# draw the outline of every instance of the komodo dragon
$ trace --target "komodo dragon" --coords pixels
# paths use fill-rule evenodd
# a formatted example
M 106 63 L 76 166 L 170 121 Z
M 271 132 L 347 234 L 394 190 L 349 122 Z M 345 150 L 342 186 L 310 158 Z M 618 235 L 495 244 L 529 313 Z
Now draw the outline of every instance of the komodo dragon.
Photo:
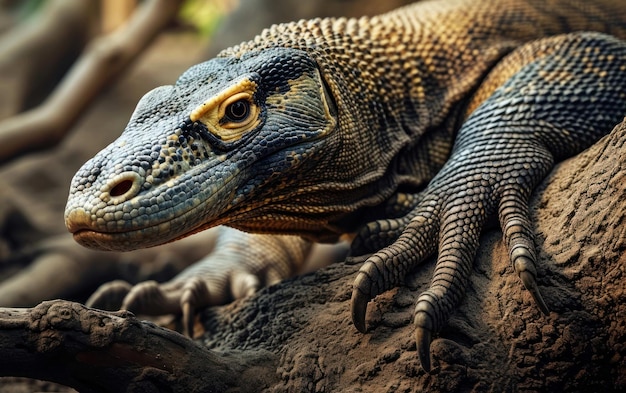
M 577 0 L 437 0 L 421 2 L 377 17 L 356 19 L 318 19 L 275 25 L 251 41 L 226 50 L 211 60 L 188 69 L 173 86 L 160 87 L 143 96 L 122 135 L 80 169 L 72 181 L 65 215 L 66 225 L 80 244 L 98 249 L 127 250 L 165 243 L 220 224 L 256 234 L 225 229 L 217 255 L 167 284 L 148 283 L 122 288 L 123 308 L 156 314 L 182 310 L 190 334 L 194 309 L 236 297 L 295 272 L 313 241 L 332 242 L 344 236 L 352 237 L 352 256 L 368 255 L 353 283 L 352 316 L 356 328 L 364 333 L 367 302 L 382 292 L 403 284 L 405 275 L 434 253 L 438 255 L 431 285 L 417 300 L 414 322 L 421 366 L 430 371 L 430 342 L 464 294 L 483 227 L 492 216 L 498 218 L 514 269 L 543 313 L 548 313 L 550 300 L 544 301 L 537 283 L 532 226 L 527 205 L 533 188 L 549 173 L 555 162 L 576 154 L 606 134 L 626 115 L 626 44 L 613 36 L 626 39 L 626 2 Z M 602 33 L 561 33 L 587 30 Z M 119 287 L 102 291 L 119 294 Z

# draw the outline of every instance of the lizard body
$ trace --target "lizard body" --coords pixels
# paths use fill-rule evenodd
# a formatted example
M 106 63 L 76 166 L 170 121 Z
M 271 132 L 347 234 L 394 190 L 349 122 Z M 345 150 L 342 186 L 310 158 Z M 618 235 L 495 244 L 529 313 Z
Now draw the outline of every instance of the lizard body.
M 626 113 L 625 43 L 609 36 L 589 33 L 566 35 L 533 41 L 565 32 L 591 30 L 626 38 L 626 5 L 608 1 L 587 2 L 516 0 L 495 0 L 478 3 L 464 0 L 424 1 L 377 17 L 356 19 L 317 19 L 273 26 L 251 41 L 226 50 L 215 59 L 190 68 L 174 85 L 157 88 L 143 97 L 122 136 L 86 164 L 73 178 L 65 221 L 77 241 L 89 247 L 124 250 L 161 244 L 219 224 L 266 235 L 233 235 L 232 250 L 244 250 L 251 244 L 274 251 L 251 258 L 235 251 L 237 263 L 267 267 L 278 254 L 284 266 L 304 257 L 311 241 L 335 241 L 344 234 L 357 234 L 352 244 L 353 255 L 370 254 L 356 278 L 353 294 L 353 320 L 358 330 L 365 331 L 365 311 L 369 299 L 403 282 L 405 275 L 433 253 L 439 253 L 431 287 L 417 300 L 415 320 L 420 361 L 427 371 L 430 367 L 428 351 L 431 335 L 441 327 L 464 292 L 481 229 L 489 217 L 498 215 L 514 268 L 544 313 L 549 311 L 536 283 L 535 255 L 526 203 L 534 187 L 550 170 L 554 162 L 577 153 L 610 131 Z M 157 287 L 185 312 L 188 327 L 193 307 L 210 304 L 210 280 L 198 273 L 173 289 Z M 132 308 L 144 298 L 136 292 L 125 299 L 124 308 Z M 296 269 L 286 267 L 284 275 L 293 274 Z

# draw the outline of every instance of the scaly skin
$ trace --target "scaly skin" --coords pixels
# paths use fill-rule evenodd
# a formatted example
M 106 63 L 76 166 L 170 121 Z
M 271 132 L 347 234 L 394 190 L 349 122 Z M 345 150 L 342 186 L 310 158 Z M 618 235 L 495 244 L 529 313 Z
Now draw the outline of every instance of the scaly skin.
M 536 284 L 535 253 L 532 228 L 528 211 L 528 202 L 532 189 L 549 173 L 555 162 L 579 152 L 612 129 L 626 114 L 625 75 L 626 43 L 608 36 L 588 33 L 553 37 L 523 47 L 504 60 L 484 83 L 485 89 L 505 72 L 513 75 L 471 114 L 459 131 L 450 159 L 427 187 L 413 211 L 400 219 L 382 220 L 365 227 L 357 241 L 364 246 L 378 239 L 396 239 L 393 244 L 375 253 L 362 267 L 357 278 L 353 295 L 353 317 L 359 330 L 365 331 L 364 319 L 367 302 L 377 294 L 401 284 L 405 274 L 438 248 L 439 253 L 430 288 L 419 297 L 415 310 L 416 336 L 423 368 L 429 369 L 428 350 L 431 334 L 439 329 L 463 294 L 471 271 L 481 229 L 487 217 L 497 215 L 514 268 L 543 313 L 549 312 Z
M 598 30 L 626 38 L 626 4 L 610 1 L 554 1 L 549 8 L 540 0 L 501 0 L 483 1 L 426 1 L 375 18 L 314 20 L 274 26 L 252 41 L 222 52 L 218 58 L 191 68 L 174 85 L 158 88 L 143 97 L 122 136 L 86 164 L 73 179 L 66 211 L 66 224 L 79 243 L 94 248 L 123 250 L 165 243 L 221 223 L 253 233 L 298 235 L 310 241 L 334 241 L 344 234 L 357 233 L 352 246 L 353 255 L 370 254 L 355 281 L 352 308 L 354 326 L 365 332 L 365 312 L 369 299 L 402 283 L 406 274 L 435 252 L 439 252 L 431 287 L 418 298 L 415 320 L 420 361 L 425 370 L 430 370 L 429 349 L 431 337 L 444 323 L 464 293 L 482 227 L 489 216 L 498 215 L 514 268 L 544 313 L 549 311 L 536 283 L 535 254 L 526 203 L 533 189 L 557 161 L 577 153 L 607 133 L 626 113 L 624 44 L 614 38 L 590 33 L 556 37 L 528 44 L 534 39 L 574 30 Z M 192 306 L 211 304 L 209 281 L 197 276 L 184 280 L 203 299 L 190 301 L 189 296 L 173 295 L 189 321 Z M 249 242 L 262 248 L 274 238 L 267 234 Z M 124 304 L 139 303 L 147 291 L 140 291 Z M 295 249 L 307 250 L 307 240 L 296 243 Z M 244 264 L 245 257 L 236 257 L 231 263 Z M 247 235 L 235 236 L 245 247 Z M 261 270 L 271 265 L 270 257 L 261 264 Z

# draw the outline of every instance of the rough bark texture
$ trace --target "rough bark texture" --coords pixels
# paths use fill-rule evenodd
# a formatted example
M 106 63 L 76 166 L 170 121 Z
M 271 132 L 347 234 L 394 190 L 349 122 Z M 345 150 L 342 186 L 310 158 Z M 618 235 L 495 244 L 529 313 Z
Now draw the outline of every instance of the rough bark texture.
M 247 299 L 226 306 L 206 310 L 200 318 L 207 331 L 198 346 L 180 336 L 121 314 L 98 312 L 70 302 L 48 302 L 29 310 L 4 309 L 0 317 L 0 348 L 6 356 L 0 363 L 0 375 L 20 375 L 55 380 L 85 391 L 116 391 L 120 389 L 170 389 L 174 391 L 250 390 L 315 392 L 404 391 L 623 391 L 626 387 L 626 287 L 624 283 L 626 239 L 624 221 L 626 197 L 626 123 L 622 123 L 615 131 L 586 152 L 560 165 L 536 194 L 533 204 L 537 231 L 536 242 L 542 258 L 538 277 L 552 313 L 543 317 L 511 268 L 497 229 L 484 234 L 468 295 L 432 345 L 433 373 L 425 374 L 417 360 L 411 325 L 413 302 L 428 282 L 432 265 L 427 265 L 412 276 L 406 286 L 377 297 L 368 314 L 369 334 L 359 334 L 350 323 L 349 306 L 352 280 L 359 266 L 340 263 L 268 288 Z
M 93 310 L 76 303 L 61 301 L 48 301 L 32 309 L 1 309 L 0 314 L 0 325 L 4 333 L 0 337 L 0 347 L 8 356 L 0 357 L 0 375 L 21 375 L 63 383 L 85 392 L 223 392 L 231 389 L 254 392 L 268 386 L 271 380 L 274 355 L 265 352 L 247 353 L 245 359 L 232 355 L 219 355 L 172 331 L 147 322 L 141 322 L 126 312 L 112 313 Z M 257 370 L 259 375 L 246 375 L 247 370 Z

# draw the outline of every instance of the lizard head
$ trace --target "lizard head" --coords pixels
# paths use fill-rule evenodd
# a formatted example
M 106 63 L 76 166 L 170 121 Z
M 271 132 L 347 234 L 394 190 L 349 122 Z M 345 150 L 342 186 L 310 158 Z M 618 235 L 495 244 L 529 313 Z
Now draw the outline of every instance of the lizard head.
M 121 136 L 84 165 L 73 178 L 65 213 L 66 226 L 80 244 L 97 249 L 127 250 L 165 243 L 216 225 L 227 224 L 244 229 L 269 232 L 289 232 L 292 228 L 280 219 L 291 214 L 275 207 L 301 192 L 292 180 L 306 175 L 316 164 L 337 126 L 337 109 L 329 87 L 325 82 L 316 63 L 304 51 L 284 48 L 270 48 L 235 57 L 217 58 L 192 67 L 181 76 L 175 85 L 156 88 L 141 99 Z M 304 227 L 310 224 L 293 222 L 293 228 Z

